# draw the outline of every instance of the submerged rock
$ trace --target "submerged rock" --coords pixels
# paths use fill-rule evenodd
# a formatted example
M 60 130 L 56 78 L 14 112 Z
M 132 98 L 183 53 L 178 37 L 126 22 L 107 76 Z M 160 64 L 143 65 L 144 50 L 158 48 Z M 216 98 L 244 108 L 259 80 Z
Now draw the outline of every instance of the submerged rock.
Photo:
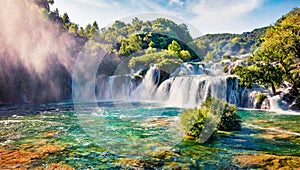
M 141 160 L 132 158 L 124 158 L 119 160 L 118 159 L 117 164 L 122 165 L 126 167 L 135 168 L 144 168 L 149 167 L 151 166 L 147 164 L 146 161 Z
M 238 156 L 233 160 L 238 163 L 240 168 L 254 168 L 273 169 L 278 169 L 276 170 L 283 169 L 298 169 L 300 166 L 300 157 L 292 156 L 281 156 L 265 154 L 255 154 L 251 155 L 242 155 Z
M 26 168 L 31 167 L 33 163 L 39 160 L 46 158 L 49 154 L 53 154 L 64 150 L 64 147 L 53 145 L 47 144 L 43 142 L 39 143 L 30 145 L 26 144 L 22 145 L 20 149 L 18 150 L 11 150 L 3 148 L 0 148 L 0 169 L 9 169 L 22 168 Z
M 287 141 L 294 140 L 298 138 L 296 135 L 285 133 L 281 133 L 270 131 L 266 131 L 268 132 L 258 134 L 258 137 L 268 139 L 279 141 Z
M 33 169 L 38 170 L 72 170 L 75 169 L 71 167 L 71 166 L 59 163 L 52 163 L 45 167 L 38 167 Z

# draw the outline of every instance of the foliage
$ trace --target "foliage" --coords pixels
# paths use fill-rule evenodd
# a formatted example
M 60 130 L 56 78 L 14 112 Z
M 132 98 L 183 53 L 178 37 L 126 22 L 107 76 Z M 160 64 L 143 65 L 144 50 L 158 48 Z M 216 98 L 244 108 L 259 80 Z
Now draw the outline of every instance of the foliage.
M 171 37 L 155 33 L 151 33 L 145 34 L 138 34 L 133 36 L 139 36 L 141 39 L 141 43 L 139 43 L 139 50 L 143 49 L 147 49 L 147 51 L 149 47 L 157 49 L 167 49 L 171 52 L 172 52 L 180 58 L 185 61 L 189 61 L 193 59 L 198 59 L 198 58 L 195 52 L 188 46 L 182 42 Z M 133 43 L 133 44 L 136 42 L 131 42 L 131 37 L 127 38 L 121 40 L 120 47 L 119 49 L 117 44 L 116 49 L 117 50 L 118 50 L 120 54 L 126 57 L 137 51 L 138 50 L 126 50 L 126 46 L 128 46 Z M 129 42 L 125 44 L 124 43 L 124 42 Z
M 133 35 L 127 39 L 122 40 L 121 44 L 120 51 L 119 51 L 121 55 L 126 56 L 127 56 L 133 53 L 141 50 L 142 48 L 142 40 L 140 36 L 136 35 Z
M 280 86 L 284 81 L 291 83 L 292 87 L 292 92 L 297 95 L 299 94 L 300 82 L 300 15 L 300 9 L 297 8 L 292 11 L 278 20 L 276 24 L 268 29 L 267 30 L 262 44 L 260 49 L 252 56 L 248 57 L 248 62 L 252 63 L 253 65 L 246 67 L 240 67 L 236 69 L 235 73 L 241 77 L 243 83 L 247 85 L 252 85 L 253 83 L 257 83 L 261 85 L 270 86 L 272 87 L 274 93 L 276 93 L 276 87 Z
M 261 43 L 260 38 L 265 32 L 266 28 L 258 28 L 260 29 L 256 29 L 251 32 L 245 32 L 241 34 L 231 34 L 227 33 L 219 34 L 208 34 L 195 39 L 194 40 L 190 45 L 196 47 L 194 48 L 200 58 L 206 56 L 209 51 L 211 54 L 215 54 L 213 59 L 219 59 L 225 54 L 234 55 L 232 56 L 237 55 L 254 52 L 259 46 Z
M 102 31 L 101 36 L 102 37 L 104 38 L 106 42 L 111 43 L 115 43 L 121 40 L 121 39 L 125 39 L 129 37 L 134 34 L 145 34 L 145 35 L 151 32 L 155 34 L 165 35 L 166 36 L 181 40 L 185 43 L 190 42 L 192 41 L 192 37 L 189 33 L 187 26 L 184 24 L 179 24 L 179 25 L 172 21 L 164 18 L 159 18 L 155 20 L 151 21 L 145 21 L 145 22 L 137 18 L 134 18 L 131 23 L 127 24 L 121 21 L 115 21 L 115 23 L 110 27 Z
M 171 44 L 168 45 L 168 49 L 171 53 L 172 52 L 178 56 L 180 55 L 181 48 L 177 41 L 173 40 Z
M 174 53 L 170 52 L 167 50 L 161 50 L 163 51 L 153 53 L 145 54 L 140 56 L 132 57 L 129 62 L 129 68 L 137 70 L 146 69 L 155 64 L 158 68 L 163 70 L 169 73 L 172 73 L 182 62 L 182 60 L 177 57 Z
M 223 115 L 222 115 L 220 123 L 218 125 L 217 129 L 220 130 L 225 131 L 229 131 L 240 130 L 241 128 L 241 117 L 236 113 L 237 107 L 235 105 L 231 106 L 226 102 L 224 105 Z
M 199 137 L 203 128 L 204 128 L 204 124 L 207 118 L 207 113 L 209 113 L 202 110 L 195 108 L 193 109 L 188 109 L 183 111 L 180 116 L 181 125 L 182 129 L 186 132 L 187 135 L 195 137 Z
M 267 96 L 261 93 L 259 93 L 256 97 L 256 102 L 258 103 L 262 103 L 267 97 Z
M 225 54 L 222 56 L 222 60 L 226 60 L 231 59 L 231 56 L 229 54 Z
M 222 72 L 227 73 L 228 73 L 230 64 L 228 63 L 229 64 L 225 64 L 222 68 Z
M 276 92 L 276 87 L 277 87 L 281 84 L 283 80 L 282 75 L 282 71 L 278 66 L 276 67 L 270 64 L 260 63 L 258 63 L 253 65 L 245 67 L 241 66 L 238 66 L 233 70 L 234 74 L 238 75 L 239 76 L 240 84 L 248 87 L 252 87 L 255 83 L 269 87 L 270 86 L 275 94 Z
M 182 60 L 187 61 L 191 60 L 192 58 L 190 52 L 186 50 L 181 50 L 179 55 Z
M 181 125 L 186 134 L 192 136 L 198 139 L 204 127 L 205 122 L 208 121 L 208 117 L 213 118 L 221 112 L 222 112 L 220 121 L 217 126 L 218 131 L 219 130 L 228 131 L 239 130 L 241 127 L 241 119 L 239 115 L 237 114 L 236 110 L 237 110 L 236 106 L 231 106 L 227 103 L 215 98 L 209 97 L 206 98 L 206 99 L 201 105 L 200 109 L 195 108 L 193 109 L 188 109 L 183 111 L 180 116 Z
M 231 57 L 231 62 L 234 62 L 240 59 L 237 57 L 233 57 L 232 59 Z
M 212 53 L 210 52 L 208 52 L 205 57 L 204 61 L 207 62 L 214 60 L 212 59 L 214 58 Z

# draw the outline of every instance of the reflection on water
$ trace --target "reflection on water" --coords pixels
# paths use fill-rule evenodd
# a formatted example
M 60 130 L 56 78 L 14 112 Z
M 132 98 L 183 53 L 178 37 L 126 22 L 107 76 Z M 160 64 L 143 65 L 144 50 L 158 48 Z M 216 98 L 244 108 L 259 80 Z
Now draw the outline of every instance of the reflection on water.
M 261 154 L 300 157 L 300 116 L 292 115 L 279 115 L 271 112 L 255 111 L 238 111 L 244 122 L 242 130 L 238 132 L 219 132 L 210 143 L 200 144 L 184 136 L 181 130 L 178 116 L 182 109 L 174 108 L 164 108 L 152 105 L 137 104 L 133 107 L 124 108 L 115 106 L 111 103 L 101 103 L 97 109 L 90 108 L 81 113 L 76 113 L 70 109 L 71 105 L 61 105 L 56 109 L 43 110 L 39 114 L 23 116 L 6 116 L 0 117 L 0 168 L 20 168 L 52 166 L 58 164 L 62 166 L 70 166 L 76 169 L 89 168 L 96 169 L 117 168 L 132 168 L 137 167 L 153 169 L 168 169 L 172 168 L 187 169 L 194 169 L 237 168 L 242 165 L 237 161 L 242 160 L 241 155 Z M 18 155 L 24 158 L 18 160 Z

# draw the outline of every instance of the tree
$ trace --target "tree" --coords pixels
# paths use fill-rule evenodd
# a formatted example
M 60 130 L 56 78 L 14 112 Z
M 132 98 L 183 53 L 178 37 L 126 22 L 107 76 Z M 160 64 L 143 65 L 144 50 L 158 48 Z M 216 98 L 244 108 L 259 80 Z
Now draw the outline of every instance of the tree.
M 213 59 L 213 54 L 211 52 L 207 52 L 206 56 L 204 60 L 204 61 L 209 62 L 207 61 L 212 61 Z
M 120 29 L 126 26 L 126 24 L 124 22 L 120 21 L 115 21 L 115 22 L 112 26 L 112 28 Z
M 73 23 L 72 23 L 69 28 L 69 33 L 77 33 L 78 29 L 78 25 Z
M 192 57 L 191 56 L 190 52 L 187 50 L 181 50 L 180 53 L 180 58 L 185 61 L 191 60 Z
M 210 121 L 217 121 L 215 120 L 209 120 L 209 117 L 213 117 L 212 115 L 220 114 L 221 112 L 220 122 L 217 122 L 217 130 L 226 131 L 231 131 L 240 130 L 241 128 L 241 118 L 236 111 L 237 109 L 236 105 L 230 106 L 227 102 L 223 102 L 222 100 L 210 96 L 205 99 L 205 100 L 201 105 L 199 109 L 197 108 L 184 110 L 180 115 L 180 120 L 181 126 L 186 133 L 186 134 L 195 138 L 199 138 L 199 137 L 201 133 L 203 129 L 204 131 L 205 122 L 209 121 L 206 125 L 206 126 L 211 126 L 208 124 L 213 122 Z
M 92 27 L 97 34 L 99 31 L 99 27 L 97 22 L 95 20 L 92 25 Z
M 122 40 L 121 45 L 119 52 L 122 55 L 126 57 L 135 52 L 142 50 L 142 38 L 140 36 L 136 35 L 133 35 L 131 36 L 127 39 Z
M 53 5 L 54 4 L 54 0 L 47 0 L 48 4 Z
M 168 49 L 169 51 L 174 53 L 175 54 L 179 56 L 180 54 L 181 48 L 178 42 L 174 40 L 173 40 L 171 44 L 168 45 Z
M 62 18 L 63 26 L 64 28 L 68 28 L 70 25 L 70 19 L 67 13 L 64 13 L 62 17 L 60 18 Z
M 91 24 L 87 24 L 84 30 L 85 34 L 87 37 L 91 37 L 93 35 L 92 32 L 92 25 Z
M 78 33 L 80 36 L 84 36 L 84 31 L 83 27 L 80 27 L 78 31 Z
M 151 42 L 148 44 L 148 47 L 154 48 L 155 47 L 155 43 L 153 41 L 149 41 Z
M 55 17 L 59 17 L 59 11 L 57 7 L 53 12 L 53 13 Z
M 264 40 L 259 50 L 252 56 L 248 58 L 249 63 L 254 64 L 243 68 L 239 68 L 234 72 L 245 80 L 242 81 L 251 84 L 250 80 L 261 85 L 270 86 L 272 87 L 274 93 L 276 93 L 276 87 L 280 86 L 284 80 L 292 84 L 291 92 L 295 94 L 295 95 L 299 95 L 300 81 L 300 8 L 296 8 L 280 19 L 277 22 L 274 26 L 268 28 L 264 36 Z

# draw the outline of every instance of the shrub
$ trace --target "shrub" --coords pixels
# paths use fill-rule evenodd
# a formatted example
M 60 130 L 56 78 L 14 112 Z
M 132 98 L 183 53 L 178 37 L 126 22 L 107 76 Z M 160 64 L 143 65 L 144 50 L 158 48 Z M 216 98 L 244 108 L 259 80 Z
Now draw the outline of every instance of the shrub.
M 221 118 L 219 123 L 218 121 L 217 129 L 220 130 L 225 131 L 229 131 L 240 130 L 241 126 L 241 120 L 240 116 L 236 113 L 237 107 L 235 106 L 230 106 L 227 102 L 223 102 L 223 101 L 215 98 L 207 97 L 204 103 L 202 103 L 200 108 L 188 109 L 183 111 L 180 116 L 181 125 L 186 134 L 195 138 L 199 138 L 200 134 L 204 127 L 205 122 L 206 122 L 208 117 L 214 117 L 221 112 Z M 212 121 L 217 121 L 218 120 L 214 120 Z M 208 123 L 213 123 L 211 120 L 211 122 Z
M 261 93 L 259 93 L 256 97 L 256 103 L 257 103 L 261 104 L 267 97 L 267 96 Z
M 176 68 L 180 66 L 180 65 L 183 61 L 177 56 L 173 53 L 167 50 L 163 50 L 158 52 L 147 54 L 145 54 L 140 56 L 132 57 L 129 62 L 129 68 L 136 70 L 145 69 L 149 68 L 150 67 L 155 64 L 158 68 L 163 70 L 169 73 L 172 73 Z
M 233 57 L 232 59 L 231 57 L 231 62 L 234 62 L 240 59 L 237 57 Z
M 224 105 L 223 115 L 222 115 L 220 123 L 219 123 L 217 128 L 218 130 L 227 131 L 231 131 L 240 130 L 241 128 L 241 117 L 237 114 L 236 109 L 237 111 L 237 107 L 234 105 L 231 106 L 226 102 Z
M 204 126 L 204 124 L 207 118 L 207 112 L 201 112 L 204 110 L 199 110 L 196 108 L 192 109 L 188 109 L 183 111 L 180 116 L 181 124 L 182 127 L 186 134 L 190 136 L 197 137 L 199 136 Z
M 224 65 L 222 69 L 223 72 L 226 73 L 230 70 L 229 69 L 230 64 L 229 63 L 225 65 Z
M 232 59 L 231 58 L 231 56 L 229 54 L 225 54 L 222 56 L 222 60 Z

